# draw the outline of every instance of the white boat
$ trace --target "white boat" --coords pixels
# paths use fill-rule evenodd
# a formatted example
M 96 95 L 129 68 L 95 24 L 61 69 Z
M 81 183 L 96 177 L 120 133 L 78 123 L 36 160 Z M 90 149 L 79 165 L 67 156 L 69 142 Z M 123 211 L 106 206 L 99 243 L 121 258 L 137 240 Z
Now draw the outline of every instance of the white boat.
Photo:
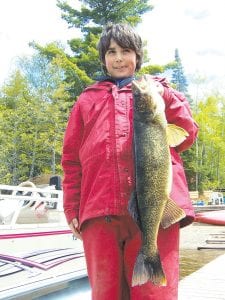
M 0 299 L 13 299 L 26 296 L 50 287 L 53 288 L 61 284 L 87 276 L 86 266 L 85 261 L 82 242 L 74 238 L 64 216 L 62 202 L 62 190 L 56 190 L 54 186 L 49 186 L 45 188 L 38 188 L 32 182 L 26 181 L 17 186 L 0 185 Z

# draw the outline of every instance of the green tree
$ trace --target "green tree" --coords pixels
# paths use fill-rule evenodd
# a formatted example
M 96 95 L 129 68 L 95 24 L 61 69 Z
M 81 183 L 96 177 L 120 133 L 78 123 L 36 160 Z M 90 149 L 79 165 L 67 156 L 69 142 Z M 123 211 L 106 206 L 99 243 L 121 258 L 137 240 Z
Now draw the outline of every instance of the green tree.
M 67 90 L 69 86 L 62 80 L 65 78 L 65 68 L 62 67 L 65 59 L 65 55 L 58 55 L 52 60 L 45 56 L 38 54 L 39 55 L 34 55 L 29 59 L 22 59 L 21 63 L 23 72 L 27 79 L 33 95 L 36 99 L 39 99 L 39 106 L 44 112 L 41 122 L 42 125 L 45 129 L 40 138 L 46 140 L 42 145 L 46 145 L 46 151 L 51 151 L 45 159 L 43 158 L 48 171 L 50 165 L 51 167 L 51 173 L 55 174 L 56 169 L 58 173 L 61 170 L 60 165 L 60 154 L 61 150 L 62 136 L 67 118 L 70 108 L 67 101 L 70 96 Z M 50 47 L 54 47 L 53 43 Z
M 101 33 L 102 27 L 103 26 L 110 22 L 125 22 L 129 23 L 134 26 L 141 22 L 141 16 L 148 11 L 153 9 L 153 5 L 149 5 L 149 0 L 132 0 L 128 1 L 122 0 L 114 0 L 110 1 L 100 0 L 90 0 L 88 1 L 79 1 L 81 4 L 81 8 L 82 9 L 78 10 L 69 5 L 66 1 L 58 1 L 57 6 L 63 11 L 62 16 L 63 19 L 66 20 L 70 27 L 80 28 L 81 32 L 83 32 L 85 36 L 92 32 L 95 35 Z
M 193 100 L 188 92 L 188 85 L 186 77 L 184 73 L 183 67 L 179 54 L 178 49 L 175 49 L 175 63 L 171 65 L 172 75 L 171 83 L 173 83 L 174 84 L 176 89 L 184 94 L 188 100 L 191 106 L 193 106 Z
M 22 161 L 24 160 L 24 153 L 32 153 L 33 142 L 29 138 L 33 133 L 33 125 L 34 116 L 30 106 L 31 98 L 29 92 L 28 86 L 26 81 L 19 72 L 16 72 L 8 83 L 3 88 L 2 95 L 0 100 L 1 106 L 1 113 L 2 117 L 0 121 L 0 130 L 2 139 L 0 155 L 1 159 L 1 179 L 7 183 L 16 184 L 22 176 L 23 179 L 23 173 L 28 173 L 27 164 L 23 165 Z
M 178 49 L 175 49 L 175 64 L 173 68 L 172 77 L 171 82 L 175 84 L 177 90 L 184 93 L 185 95 L 187 92 L 187 88 L 188 86 L 186 78 L 184 74 L 183 68 L 179 54 Z
M 34 42 L 30 43 L 33 48 L 37 50 L 40 55 L 44 60 L 44 57 L 47 58 L 48 62 L 57 68 L 61 69 L 63 73 L 63 78 L 61 81 L 61 85 L 64 84 L 64 90 L 67 96 L 64 100 L 73 104 L 77 97 L 83 90 L 86 86 L 92 83 L 94 81 L 88 75 L 85 69 L 79 66 L 79 60 L 82 59 L 81 57 L 71 56 L 65 53 L 64 49 L 59 46 L 58 44 L 53 42 L 48 44 L 45 46 L 41 46 Z
M 0 171 L 1 181 L 7 183 L 16 184 L 24 180 L 43 174 L 55 174 L 61 172 L 60 160 L 63 135 L 68 114 L 69 108 L 65 101 L 68 96 L 64 89 L 64 83 L 61 78 L 62 74 L 62 70 L 51 63 L 46 61 L 47 58 L 34 56 L 33 58 L 29 58 L 23 59 L 20 63 L 24 62 L 23 67 L 23 74 L 17 71 L 2 88 L 0 99 L 0 131 L 1 149 L 0 158 L 1 164 Z
M 220 188 L 225 186 L 225 164 L 223 158 L 225 154 L 225 142 L 224 137 L 225 127 L 224 123 L 225 119 L 225 100 L 222 96 L 214 95 L 209 97 L 204 101 L 200 101 L 197 107 L 196 113 L 194 115 L 196 120 L 199 125 L 200 129 L 198 139 L 196 145 L 196 160 L 195 164 L 196 172 L 197 188 L 200 192 L 207 189 L 211 189 Z

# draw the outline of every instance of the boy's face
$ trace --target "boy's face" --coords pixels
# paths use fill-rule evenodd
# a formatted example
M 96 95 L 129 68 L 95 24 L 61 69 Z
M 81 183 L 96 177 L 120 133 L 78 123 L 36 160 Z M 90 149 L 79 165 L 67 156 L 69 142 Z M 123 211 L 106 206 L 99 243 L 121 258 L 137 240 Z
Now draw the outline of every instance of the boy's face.
M 112 77 L 117 78 L 124 78 L 126 77 L 133 76 L 135 72 L 137 60 L 135 51 L 131 49 L 127 48 L 121 48 L 112 38 L 110 44 L 110 45 L 105 55 L 105 65 L 108 72 Z

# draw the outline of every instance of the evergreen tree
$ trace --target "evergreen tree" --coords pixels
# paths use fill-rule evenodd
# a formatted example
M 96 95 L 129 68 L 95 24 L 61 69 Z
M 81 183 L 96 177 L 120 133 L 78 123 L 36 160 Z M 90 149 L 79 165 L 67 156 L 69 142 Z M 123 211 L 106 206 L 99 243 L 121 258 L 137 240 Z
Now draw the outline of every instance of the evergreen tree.
M 171 68 L 172 70 L 172 76 L 171 83 L 173 83 L 174 84 L 176 89 L 184 94 L 188 100 L 191 106 L 193 106 L 193 100 L 188 92 L 188 85 L 187 80 L 184 74 L 182 63 L 179 54 L 178 49 L 175 49 L 175 62 L 172 66 Z
M 184 93 L 185 95 L 187 92 L 187 88 L 188 86 L 186 78 L 184 74 L 183 68 L 179 54 L 178 49 L 175 49 L 175 63 L 173 67 L 172 77 L 171 82 L 175 84 L 177 90 Z
M 110 22 L 127 22 L 134 26 L 141 22 L 141 16 L 145 13 L 153 8 L 153 6 L 149 5 L 147 0 L 132 0 L 128 1 L 124 0 L 113 0 L 109 1 L 101 0 L 89 0 L 87 1 L 79 1 L 81 4 L 81 8 L 82 9 L 78 10 L 70 6 L 67 2 L 63 1 L 58 1 L 57 6 L 63 11 L 62 18 L 66 20 L 70 27 L 80 28 L 82 33 L 86 35 L 90 33 L 97 34 L 101 32 L 103 26 Z
M 69 27 L 79 28 L 81 32 L 81 37 L 70 40 L 68 43 L 72 51 L 72 55 L 65 54 L 67 53 L 57 45 L 52 43 L 45 47 L 41 47 L 33 42 L 32 45 L 34 47 L 42 54 L 53 60 L 64 68 L 65 81 L 67 88 L 67 92 L 69 92 L 71 105 L 84 88 L 98 78 L 102 73 L 101 65 L 96 47 L 103 26 L 110 22 L 127 22 L 134 26 L 141 22 L 141 16 L 146 12 L 154 8 L 150 5 L 149 5 L 147 0 L 118 1 L 118 0 L 107 1 L 103 0 L 101 1 L 93 0 L 91 1 L 80 1 L 81 7 L 79 10 L 71 6 L 65 1 L 58 1 L 57 5 L 62 11 L 62 18 L 67 21 Z

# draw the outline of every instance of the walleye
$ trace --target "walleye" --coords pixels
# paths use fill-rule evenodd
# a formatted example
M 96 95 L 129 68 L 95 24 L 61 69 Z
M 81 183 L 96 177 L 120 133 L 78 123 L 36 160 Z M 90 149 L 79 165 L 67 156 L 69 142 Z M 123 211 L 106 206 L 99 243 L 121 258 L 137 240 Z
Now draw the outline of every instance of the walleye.
M 132 216 L 139 224 L 142 234 L 142 246 L 139 253 L 134 267 L 132 281 L 132 286 L 140 285 L 145 283 L 150 280 L 156 285 L 167 285 L 166 278 L 161 263 L 157 247 L 157 239 L 160 223 L 163 228 L 166 228 L 185 217 L 184 211 L 176 205 L 174 201 L 169 198 L 169 194 L 171 189 L 172 173 L 170 153 L 169 146 L 176 146 L 185 140 L 188 133 L 183 129 L 175 125 L 167 124 L 165 113 L 165 107 L 164 100 L 158 92 L 155 82 L 149 76 L 144 76 L 140 80 L 132 82 L 132 89 L 134 101 L 134 149 L 135 165 L 136 187 L 129 202 L 129 210 Z

